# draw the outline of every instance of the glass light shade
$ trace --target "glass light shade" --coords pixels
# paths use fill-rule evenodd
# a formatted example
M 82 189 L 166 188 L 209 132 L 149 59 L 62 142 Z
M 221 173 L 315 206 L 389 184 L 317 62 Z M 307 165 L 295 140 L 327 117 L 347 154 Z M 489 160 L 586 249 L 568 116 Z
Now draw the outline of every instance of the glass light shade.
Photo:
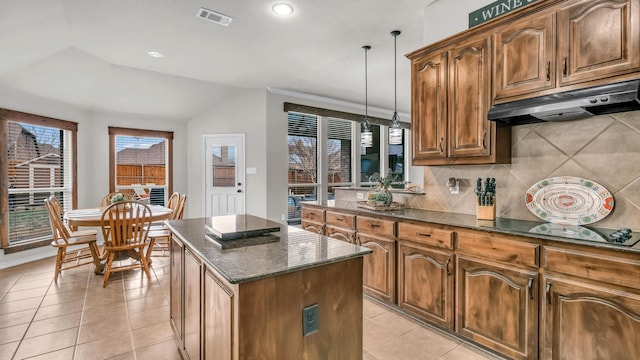
M 398 145 L 402 144 L 403 129 L 401 128 L 395 128 L 391 127 L 390 129 L 389 127 L 389 144 L 392 145 Z
M 368 147 L 372 147 L 373 145 L 373 135 L 371 131 L 365 131 L 361 132 L 361 146 Z

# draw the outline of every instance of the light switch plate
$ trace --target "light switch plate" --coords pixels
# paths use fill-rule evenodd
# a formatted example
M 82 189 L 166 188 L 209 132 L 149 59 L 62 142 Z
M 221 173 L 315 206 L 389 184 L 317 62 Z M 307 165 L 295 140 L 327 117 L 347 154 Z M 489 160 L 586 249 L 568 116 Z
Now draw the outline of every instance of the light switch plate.
M 246 169 L 246 173 L 249 174 L 257 174 L 257 168 L 255 167 L 247 167 Z

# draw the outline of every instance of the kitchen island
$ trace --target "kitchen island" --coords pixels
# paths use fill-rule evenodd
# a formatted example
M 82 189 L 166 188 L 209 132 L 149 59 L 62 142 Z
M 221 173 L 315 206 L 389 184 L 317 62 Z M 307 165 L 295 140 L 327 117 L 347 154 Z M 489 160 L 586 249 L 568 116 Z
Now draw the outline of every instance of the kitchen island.
M 201 218 L 166 222 L 173 234 L 171 245 L 171 322 L 184 359 L 302 359 L 307 358 L 362 359 L 362 279 L 363 257 L 371 251 L 359 246 L 283 225 L 278 233 L 233 241 L 238 245 L 222 244 L 205 236 L 205 225 L 212 218 Z

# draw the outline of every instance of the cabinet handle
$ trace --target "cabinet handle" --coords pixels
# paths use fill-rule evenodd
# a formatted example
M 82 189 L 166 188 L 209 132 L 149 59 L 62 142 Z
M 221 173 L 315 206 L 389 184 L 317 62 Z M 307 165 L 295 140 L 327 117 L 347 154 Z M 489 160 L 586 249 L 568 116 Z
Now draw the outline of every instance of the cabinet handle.
M 416 236 L 430 237 L 432 235 L 430 234 L 422 233 L 420 232 L 416 232 Z
M 449 266 L 451 262 L 451 259 L 449 258 L 448 257 L 445 265 L 447 275 L 449 276 L 451 275 L 451 271 Z
M 567 57 L 564 57 L 563 60 L 563 77 L 566 77 L 567 75 Z
M 371 222 L 370 227 L 376 228 L 381 226 L 380 225 L 376 223 L 372 223 Z
M 443 146 L 444 138 L 442 138 L 440 139 L 439 148 L 441 153 L 445 152 L 444 151 Z
M 344 221 L 344 218 L 336 218 L 337 221 Z
M 551 305 L 551 295 L 550 292 L 552 283 L 547 283 L 546 288 L 546 290 L 547 304 Z
M 528 287 L 529 296 L 530 300 L 532 300 L 534 299 L 533 288 L 533 278 L 529 278 L 527 287 Z
M 550 81 L 550 61 L 548 61 L 546 65 L 546 80 L 549 81 Z
M 483 149 L 486 149 L 487 145 L 486 147 L 486 141 L 487 133 L 486 130 L 483 134 L 482 143 Z

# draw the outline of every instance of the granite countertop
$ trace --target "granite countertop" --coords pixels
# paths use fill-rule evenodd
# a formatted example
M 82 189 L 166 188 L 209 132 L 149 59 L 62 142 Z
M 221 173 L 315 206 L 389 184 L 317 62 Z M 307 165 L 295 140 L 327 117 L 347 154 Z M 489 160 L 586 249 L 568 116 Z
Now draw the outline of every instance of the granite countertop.
M 601 229 L 591 226 L 577 226 L 564 228 L 561 226 L 540 221 L 532 221 L 502 218 L 498 218 L 494 221 L 479 220 L 473 215 L 408 208 L 390 211 L 376 211 L 358 207 L 356 202 L 351 201 L 330 200 L 326 201 L 303 201 L 302 204 L 351 211 L 363 214 L 372 214 L 378 216 L 384 216 L 407 220 L 420 221 L 463 228 L 514 235 L 561 242 L 578 244 L 630 252 L 640 253 L 640 241 L 631 247 L 607 242 L 604 237 L 617 229 Z M 634 231 L 632 234 L 634 239 L 640 239 L 640 233 Z M 566 233 L 574 238 L 558 235 L 562 233 Z
M 177 237 L 183 241 L 187 247 L 196 254 L 209 266 L 213 268 L 222 276 L 232 284 L 241 283 L 282 274 L 362 256 L 371 253 L 370 249 L 292 227 L 282 226 L 281 231 L 269 236 L 261 236 L 239 240 L 233 240 L 235 245 L 222 247 L 219 243 L 205 236 L 205 225 L 207 218 L 166 221 L 167 225 Z

